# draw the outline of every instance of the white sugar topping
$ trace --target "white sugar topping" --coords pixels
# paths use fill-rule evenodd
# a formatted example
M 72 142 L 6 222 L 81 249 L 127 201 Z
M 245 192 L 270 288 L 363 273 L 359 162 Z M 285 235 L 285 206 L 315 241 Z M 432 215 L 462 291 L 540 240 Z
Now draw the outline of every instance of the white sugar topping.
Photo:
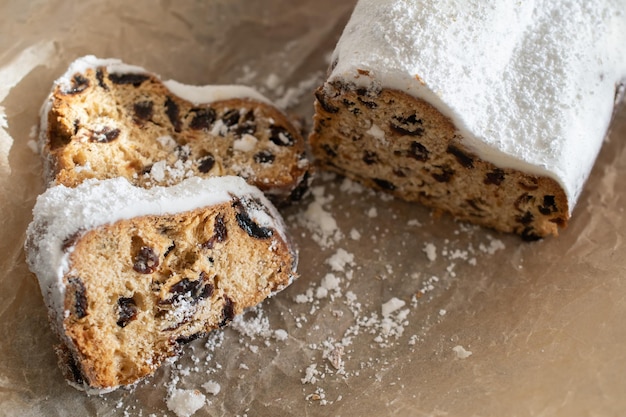
M 360 0 L 333 55 L 337 63 L 328 81 L 342 80 L 366 87 L 397 89 L 430 102 L 453 121 L 463 136 L 466 145 L 480 157 L 501 167 L 518 169 L 533 174 L 550 176 L 562 185 L 573 208 L 598 153 L 612 116 L 616 85 L 626 79 L 626 2 L 622 0 L 604 0 L 592 2 L 584 0 L 472 0 L 461 2 L 449 0 Z
M 27 230 L 26 250 L 28 267 L 37 275 L 42 292 L 49 308 L 56 313 L 58 324 L 62 321 L 64 291 L 63 276 L 70 270 L 69 258 L 72 248 L 63 249 L 64 242 L 77 232 L 89 230 L 124 219 L 150 215 L 177 214 L 230 201 L 235 197 L 244 201 L 252 199 L 261 203 L 244 204 L 246 212 L 252 220 L 260 226 L 274 229 L 283 239 L 287 240 L 284 223 L 278 211 L 257 188 L 249 185 L 240 177 L 229 176 L 205 178 L 192 177 L 172 187 L 155 187 L 147 189 L 132 186 L 125 178 L 103 180 L 88 180 L 73 189 L 61 185 L 50 188 L 38 198 L 33 211 L 33 220 Z
M 188 101 L 196 105 L 235 98 L 247 98 L 269 103 L 269 100 L 253 88 L 241 85 L 208 85 L 202 86 L 186 85 L 174 80 L 167 80 L 162 83 L 173 93 L 179 97 Z M 107 59 L 98 58 L 92 55 L 88 55 L 77 59 L 71 63 L 67 70 L 56 82 L 62 89 L 69 90 L 71 87 L 71 81 L 73 76 L 78 73 L 84 73 L 89 69 L 95 69 L 99 67 L 105 67 L 109 73 L 118 74 L 151 74 L 145 69 L 139 66 L 126 64 L 120 60 L 111 58 Z

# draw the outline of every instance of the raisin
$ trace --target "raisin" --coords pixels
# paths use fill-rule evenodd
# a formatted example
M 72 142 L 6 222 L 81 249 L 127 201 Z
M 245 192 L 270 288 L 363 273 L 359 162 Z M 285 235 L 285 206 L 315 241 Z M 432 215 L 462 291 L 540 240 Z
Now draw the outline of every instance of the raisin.
M 400 116 L 394 116 L 393 120 L 390 124 L 390 128 L 398 134 L 402 135 L 417 136 L 421 136 L 424 134 L 424 130 L 422 126 L 423 123 L 421 119 L 418 119 L 416 115 L 414 114 L 410 116 L 405 118 Z
M 118 315 L 119 317 L 116 323 L 119 327 L 123 328 L 127 326 L 130 322 L 136 319 L 137 313 L 137 308 L 135 300 L 133 298 L 125 297 L 120 297 L 118 300 Z
M 238 125 L 232 129 L 234 133 L 240 136 L 247 134 L 253 135 L 256 131 L 257 126 L 256 125 L 254 111 L 250 110 L 242 116 Z
M 118 138 L 121 130 L 117 128 L 113 128 L 106 126 L 99 130 L 91 132 L 90 142 L 104 143 L 108 143 Z
M 310 181 L 310 176 L 309 172 L 306 172 L 303 177 L 299 184 L 294 188 L 289 197 L 289 200 L 294 202 L 299 201 L 305 196 L 309 189 Z
M 173 242 L 166 250 L 163 255 L 163 258 L 166 258 L 171 252 L 173 250 L 176 248 L 176 244 Z
M 236 109 L 232 109 L 232 110 L 227 111 L 223 114 L 221 118 L 223 122 L 227 127 L 231 127 L 239 123 L 240 115 L 240 111 Z
M 198 339 L 204 335 L 202 332 L 198 332 L 200 333 L 195 333 L 188 336 L 184 336 L 180 337 L 175 340 L 176 344 L 181 345 L 187 344 L 193 341 Z
M 429 158 L 430 151 L 423 145 L 417 141 L 413 141 L 410 146 L 409 153 L 408 151 L 408 156 L 412 158 L 422 162 L 426 162 Z
M 189 158 L 191 154 L 191 149 L 187 146 L 179 145 L 175 147 L 174 153 L 176 154 L 177 158 L 183 162 L 186 162 Z
M 131 73 L 121 74 L 111 73 L 108 77 L 111 82 L 118 85 L 133 85 L 134 87 L 138 87 L 145 81 L 149 79 L 149 77 L 147 74 Z
M 170 288 L 169 292 L 177 296 L 182 297 L 188 295 L 193 296 L 199 289 L 202 282 L 199 280 L 193 280 L 193 281 L 188 278 L 184 278 L 175 284 Z
M 376 178 L 371 179 L 382 189 L 389 191 L 393 191 L 397 188 L 394 184 L 389 181 L 382 179 Z
M 533 203 L 534 199 L 534 197 L 526 193 L 524 193 L 518 197 L 514 204 L 514 206 L 516 210 L 521 212 L 525 212 L 527 207 Z
M 368 151 L 364 151 L 364 154 L 362 159 L 365 164 L 370 165 L 371 165 L 379 163 L 379 159 L 377 154 L 374 152 Z
M 170 288 L 169 292 L 173 294 L 173 297 L 169 299 L 160 301 L 159 304 L 164 305 L 172 304 L 183 299 L 189 299 L 193 305 L 201 300 L 208 298 L 214 293 L 214 285 L 206 282 L 208 277 L 204 271 L 200 273 L 199 279 L 195 280 L 191 280 L 188 278 L 184 278 L 175 284 Z
M 222 312 L 222 320 L 219 324 L 219 327 L 223 327 L 225 326 L 234 319 L 235 313 L 234 306 L 234 302 L 228 297 L 224 294 L 224 304 Z
M 451 154 L 454 155 L 457 160 L 460 164 L 466 168 L 474 168 L 473 159 L 459 148 L 453 145 L 449 145 L 446 151 Z
M 397 168 L 393 170 L 393 174 L 397 177 L 402 178 L 406 178 L 407 176 L 407 175 L 401 168 Z
M 534 218 L 533 214 L 529 211 L 527 211 L 524 215 L 515 217 L 516 222 L 517 222 L 526 226 L 530 225 L 533 222 Z
M 544 215 L 549 215 L 553 213 L 558 211 L 555 200 L 555 196 L 551 195 L 545 195 L 543 199 L 543 205 L 539 206 L 539 211 Z
M 521 232 L 521 236 L 523 240 L 528 241 L 537 241 L 541 239 L 542 239 L 542 237 L 536 234 L 532 228 L 531 227 L 527 227 Z
M 293 146 L 295 142 L 294 138 L 288 130 L 283 127 L 279 126 L 274 126 L 270 126 L 270 140 L 278 146 Z
M 236 219 L 240 228 L 246 232 L 250 236 L 254 238 L 261 239 L 265 239 L 270 238 L 273 234 L 273 229 L 265 227 L 259 225 L 253 221 L 245 210 L 243 204 L 238 200 L 232 203 L 237 212 L 236 215 Z
M 266 150 L 258 152 L 254 156 L 255 163 L 256 162 L 262 164 L 272 164 L 275 160 L 275 155 L 271 152 L 267 150 Z
M 96 72 L 96 78 L 100 87 L 106 91 L 110 90 L 109 89 L 104 80 L 104 74 L 102 68 L 98 68 Z
M 333 106 L 326 101 L 326 97 L 322 91 L 318 90 L 315 92 L 315 96 L 320 106 L 325 111 L 332 114 L 336 113 L 340 110 L 339 109 L 338 107 Z
M 190 111 L 194 114 L 189 126 L 193 130 L 209 130 L 216 117 L 216 112 L 211 108 L 204 108 L 200 109 L 193 109 Z
M 144 121 L 152 119 L 153 114 L 153 106 L 154 106 L 153 102 L 148 100 L 149 101 L 142 101 L 138 102 L 133 105 L 134 117 L 134 121 Z
M 209 279 L 207 275 L 203 270 L 200 274 L 200 279 L 203 284 L 204 284 L 199 292 L 198 291 L 197 298 L 199 300 L 205 299 L 211 297 L 215 289 L 213 284 L 211 283 L 205 282 Z
M 224 221 L 224 217 L 222 214 L 218 214 L 215 218 L 213 229 L 213 236 L 206 242 L 201 247 L 208 249 L 212 249 L 216 243 L 223 243 L 227 238 L 227 229 Z
M 503 170 L 497 168 L 492 171 L 487 173 L 485 176 L 484 180 L 484 184 L 489 185 L 494 185 L 498 186 L 501 185 L 505 178 L 505 174 Z
M 70 371 L 72 380 L 77 384 L 82 385 L 85 381 L 85 377 L 80 366 L 79 365 L 71 354 L 67 354 L 67 360 L 66 365 Z M 65 359 L 65 354 L 64 357 Z
M 63 93 L 68 94 L 77 94 L 82 92 L 88 88 L 90 84 L 89 80 L 81 74 L 75 74 L 71 80 L 71 88 Z
M 338 157 L 336 156 L 338 155 L 337 152 L 328 144 L 324 144 L 323 143 L 322 148 L 327 155 L 332 158 Z
M 358 99 L 360 103 L 361 103 L 370 109 L 374 109 L 378 107 L 377 103 L 372 101 L 367 101 L 359 97 Z
M 210 154 L 209 154 L 204 157 L 198 161 L 198 171 L 202 173 L 208 173 L 214 167 L 215 163 L 215 158 Z
M 150 247 L 146 246 L 142 246 L 139 250 L 134 260 L 133 269 L 137 272 L 143 274 L 150 274 L 154 272 L 159 266 L 159 257 L 154 250 Z
M 62 242 L 62 243 L 61 247 L 64 252 L 66 252 L 76 244 L 82 233 L 80 230 L 66 237 Z
M 179 117 L 180 115 L 180 109 L 178 105 L 172 98 L 168 96 L 165 102 L 165 110 L 166 114 L 172 125 L 176 133 L 181 131 L 181 122 Z
M 526 191 L 533 191 L 538 189 L 538 181 L 536 178 L 530 177 L 526 177 L 522 180 L 524 181 L 519 181 L 518 184 L 520 187 Z
M 87 316 L 87 311 L 88 305 L 86 293 L 86 289 L 83 282 L 80 278 L 76 277 L 69 277 L 68 280 L 68 284 L 72 289 L 72 293 L 74 300 L 73 307 L 74 313 L 79 320 Z
M 455 171 L 446 165 L 441 165 L 437 166 L 434 166 L 440 170 L 440 172 L 436 172 L 431 174 L 432 177 L 437 181 L 442 183 L 446 183 L 450 181 L 455 174 Z
M 466 202 L 473 209 L 478 212 L 483 212 L 485 211 L 485 207 L 487 204 L 485 201 L 479 198 L 475 198 L 477 199 L 467 199 Z

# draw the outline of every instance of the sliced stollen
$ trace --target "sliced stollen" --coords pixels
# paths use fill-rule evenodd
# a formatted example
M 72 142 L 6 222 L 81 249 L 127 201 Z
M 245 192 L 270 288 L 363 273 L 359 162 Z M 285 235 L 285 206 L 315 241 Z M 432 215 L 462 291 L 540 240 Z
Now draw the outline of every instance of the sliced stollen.
M 86 179 L 125 177 L 134 184 L 146 187 L 174 184 L 189 176 L 239 175 L 259 188 L 276 203 L 299 199 L 308 184 L 310 166 L 305 150 L 305 142 L 299 131 L 287 116 L 253 88 L 242 86 L 189 86 L 172 80 L 166 81 L 140 67 L 126 64 L 116 59 L 102 59 L 86 55 L 72 63 L 64 75 L 55 81 L 51 94 L 42 106 L 39 139 L 41 153 L 44 159 L 44 174 L 48 183 L 75 186 Z
M 559 228 L 567 225 L 611 123 L 618 87 L 626 81 L 626 13 L 623 0 L 584 1 L 542 0 L 523 1 L 498 0 L 459 2 L 384 0 L 359 0 L 334 52 L 328 79 L 316 92 L 315 125 L 309 142 L 319 165 L 410 201 L 417 201 L 465 220 L 532 239 L 558 233 Z
M 59 185 L 50 188 L 37 199 L 25 246 L 29 268 L 37 276 L 53 328 L 61 342 L 57 349 L 61 367 L 66 377 L 74 386 L 94 392 L 104 392 L 132 384 L 152 374 L 166 359 L 179 353 L 181 345 L 228 323 L 245 309 L 255 305 L 289 285 L 296 276 L 297 251 L 285 232 L 285 226 L 278 212 L 262 193 L 238 176 L 203 178 L 194 177 L 169 187 L 156 186 L 148 189 L 132 186 L 126 179 L 86 180 L 74 188 Z

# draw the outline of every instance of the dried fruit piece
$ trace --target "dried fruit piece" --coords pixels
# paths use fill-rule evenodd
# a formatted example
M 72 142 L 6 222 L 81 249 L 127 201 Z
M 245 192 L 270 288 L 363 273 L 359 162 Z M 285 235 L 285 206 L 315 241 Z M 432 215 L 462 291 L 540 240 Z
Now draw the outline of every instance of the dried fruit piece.
M 234 126 L 239 123 L 240 113 L 240 111 L 236 109 L 232 109 L 227 111 L 223 114 L 221 118 L 223 122 L 227 127 L 231 127 Z
M 278 146 L 293 146 L 295 142 L 294 138 L 288 130 L 281 126 L 276 126 L 272 125 L 274 126 L 270 126 L 270 140 Z
M 235 313 L 234 307 L 234 303 L 228 296 L 224 295 L 224 304 L 222 314 L 222 320 L 219 324 L 220 328 L 225 326 L 234 319 Z
M 375 152 L 369 151 L 364 151 L 362 161 L 363 159 L 364 164 L 371 165 L 379 163 L 379 159 L 377 154 Z
M 208 154 L 198 161 L 198 171 L 202 173 L 208 173 L 212 169 L 215 164 L 215 159 L 212 154 Z
M 109 89 L 104 80 L 104 74 L 102 68 L 98 68 L 96 72 L 96 78 L 100 87 L 106 91 L 110 90 Z
M 549 215 L 558 211 L 557 204 L 556 206 L 555 196 L 551 195 L 545 195 L 543 199 L 543 205 L 539 206 L 539 211 L 544 215 Z
M 271 152 L 268 150 L 264 150 L 255 154 L 253 158 L 254 158 L 255 162 L 262 164 L 270 164 L 274 162 L 275 160 L 275 155 Z
M 137 313 L 137 306 L 135 300 L 131 297 L 120 297 L 118 300 L 118 320 L 116 323 L 118 326 L 123 328 L 127 326 L 130 322 L 136 319 Z
M 68 280 L 68 285 L 71 289 L 71 293 L 73 297 L 73 312 L 79 320 L 80 319 L 86 317 L 88 313 L 87 314 L 88 305 L 86 293 L 86 289 L 83 282 L 80 278 L 76 277 L 69 277 Z
M 502 183 L 505 179 L 505 174 L 503 170 L 498 168 L 497 168 L 490 172 L 489 172 L 485 175 L 484 184 L 489 185 L 494 185 L 498 186 L 502 184 Z
M 377 178 L 373 178 L 372 180 L 382 189 L 389 191 L 393 191 L 397 188 L 394 184 L 389 181 L 383 179 Z
M 422 126 L 423 122 L 422 120 L 417 118 L 416 113 L 408 117 L 394 116 L 392 122 L 390 122 L 390 128 L 398 134 L 402 135 L 417 136 L 421 136 L 424 134 L 424 130 Z
M 474 168 L 473 158 L 471 157 L 459 148 L 453 145 L 448 145 L 446 152 L 454 155 L 457 160 L 460 164 L 466 168 Z
M 153 115 L 153 111 L 154 103 L 148 100 L 146 101 L 142 101 L 138 102 L 133 105 L 134 117 L 134 121 L 146 121 L 151 119 Z
M 138 87 L 145 81 L 149 79 L 149 76 L 145 74 L 135 73 L 117 74 L 119 73 L 110 73 L 108 77 L 111 82 L 115 84 L 122 85 L 133 85 L 134 87 Z
M 165 102 L 165 111 L 167 116 L 176 133 L 181 131 L 180 110 L 178 105 L 172 98 L 168 96 Z
M 428 160 L 430 151 L 423 145 L 417 141 L 413 141 L 410 146 L 409 153 L 408 151 L 408 156 L 419 161 L 424 162 Z
M 452 178 L 454 176 L 455 172 L 453 169 L 446 165 L 439 165 L 435 166 L 439 171 L 440 172 L 435 172 L 430 175 L 437 181 L 440 182 L 445 183 L 449 182 Z
M 339 108 L 332 105 L 326 101 L 326 97 L 322 91 L 318 90 L 315 92 L 315 96 L 322 109 L 328 113 L 329 113 L 333 114 L 338 112 Z
M 80 74 L 77 74 L 72 77 L 71 82 L 71 88 L 63 93 L 67 94 L 74 95 L 82 92 L 88 88 L 90 84 L 89 80 Z
M 264 227 L 259 225 L 253 221 L 245 210 L 244 206 L 239 200 L 235 200 L 233 203 L 233 207 L 237 210 L 236 219 L 240 227 L 250 236 L 259 239 L 266 239 L 271 237 L 274 233 L 272 229 Z
M 211 126 L 215 120 L 216 116 L 215 110 L 211 108 L 200 108 L 196 109 L 192 109 L 189 113 L 193 113 L 193 117 L 189 125 L 190 128 L 194 130 L 208 130 Z
M 223 243 L 227 238 L 227 229 L 224 221 L 224 217 L 221 213 L 215 217 L 213 236 L 206 242 L 202 246 L 208 249 L 212 249 L 216 243 Z
M 150 247 L 146 246 L 142 246 L 139 250 L 134 260 L 133 269 L 137 272 L 143 274 L 150 274 L 154 272 L 159 266 L 159 257 L 157 253 Z
M 98 130 L 91 132 L 91 136 L 89 140 L 91 142 L 103 143 L 107 143 L 111 142 L 119 137 L 120 133 L 120 129 L 116 128 L 113 128 L 106 126 Z

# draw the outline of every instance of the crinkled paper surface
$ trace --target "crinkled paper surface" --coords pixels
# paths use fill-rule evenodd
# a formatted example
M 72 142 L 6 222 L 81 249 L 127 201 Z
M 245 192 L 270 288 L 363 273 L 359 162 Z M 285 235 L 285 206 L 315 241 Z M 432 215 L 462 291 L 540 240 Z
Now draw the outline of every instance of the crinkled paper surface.
M 626 264 L 624 203 L 626 182 L 626 111 L 619 112 L 570 225 L 559 237 L 533 243 L 455 222 L 447 217 L 433 218 L 427 209 L 388 198 L 327 174 L 318 178 L 308 199 L 283 211 L 301 253 L 300 280 L 224 330 L 190 344 L 180 359 L 133 389 L 91 397 L 68 386 L 61 377 L 52 348 L 54 341 L 36 280 L 25 266 L 22 244 L 36 196 L 42 191 L 41 164 L 31 145 L 40 107 L 52 84 L 74 58 L 87 54 L 118 58 L 188 84 L 242 83 L 256 87 L 311 127 L 312 90 L 322 81 L 332 49 L 355 1 L 316 0 L 102 1 L 4 0 L 0 8 L 0 314 L 0 415 L 41 416 L 91 415 L 176 416 L 171 397 L 194 389 L 205 397 L 194 416 L 353 416 L 376 415 L 421 416 L 609 416 L 626 414 Z

